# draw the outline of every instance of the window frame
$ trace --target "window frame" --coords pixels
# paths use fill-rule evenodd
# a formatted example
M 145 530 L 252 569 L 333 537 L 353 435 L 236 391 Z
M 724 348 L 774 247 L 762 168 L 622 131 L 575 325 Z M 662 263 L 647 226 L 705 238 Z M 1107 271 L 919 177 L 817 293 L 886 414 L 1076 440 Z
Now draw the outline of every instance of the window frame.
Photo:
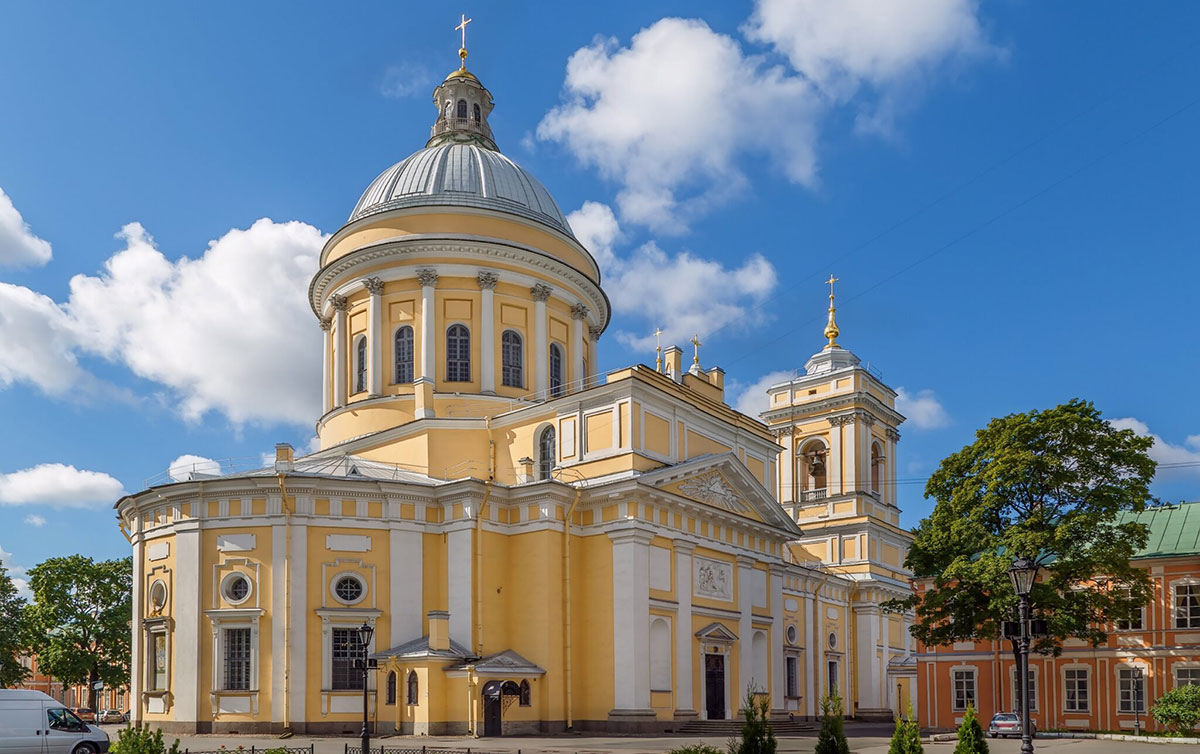
M 548 393 L 550 398 L 559 397 L 565 393 L 564 386 L 564 369 L 565 353 L 563 348 L 557 343 L 551 343 L 549 347 L 548 364 Z
M 419 688 L 420 684 L 419 677 L 415 670 L 410 670 L 406 678 L 406 706 L 419 706 Z
M 524 707 L 528 707 L 532 706 L 531 701 L 531 685 L 527 679 L 522 679 L 519 685 L 519 706 Z
M 354 394 L 366 392 L 368 383 L 367 374 L 367 364 L 369 357 L 367 340 L 365 335 L 359 335 L 355 337 L 352 351 L 355 355 Z
M 397 674 L 395 670 L 389 670 L 385 682 L 385 699 L 384 704 L 390 706 L 395 706 L 397 699 Z
M 1172 583 L 1172 625 L 1175 630 L 1187 630 L 1200 629 L 1200 582 L 1190 579 L 1185 581 Z M 1181 590 L 1187 591 L 1181 598 Z
M 1032 688 L 1030 711 L 1037 713 L 1040 694 L 1040 684 L 1038 680 L 1039 669 L 1031 665 L 1029 668 L 1029 684 Z M 1011 698 L 1015 707 L 1017 697 L 1018 677 L 1017 668 L 1015 665 L 1010 668 L 1010 686 Z
M 524 338 L 519 331 L 510 328 L 504 330 L 501 335 L 501 386 L 525 389 L 524 351 Z
M 223 625 L 219 630 L 221 635 L 221 691 L 241 691 L 246 692 L 254 690 L 254 640 L 252 627 L 248 624 Z M 231 678 L 233 661 L 243 665 L 239 669 L 239 673 L 244 673 L 243 680 L 245 686 L 234 686 Z M 237 631 L 240 638 L 244 634 L 244 644 L 237 646 L 231 640 L 230 634 Z M 230 655 L 236 650 L 241 650 L 245 656 L 234 658 Z
M 366 578 L 359 574 L 352 571 L 343 571 L 334 575 L 329 584 L 329 588 L 330 594 L 337 603 L 346 606 L 360 605 L 367 597 L 369 593 L 369 587 Z M 351 579 L 356 580 L 361 590 L 357 599 L 350 601 L 344 600 L 337 590 L 337 586 L 345 579 Z
M 330 678 L 329 689 L 335 692 L 354 691 L 359 692 L 363 691 L 364 675 L 361 669 L 354 668 L 354 661 L 369 654 L 369 646 L 365 653 L 358 637 L 358 627 L 351 625 L 336 625 L 330 627 Z M 339 641 L 339 634 L 349 637 L 347 641 Z M 339 652 L 346 656 L 339 657 Z
M 447 327 L 445 332 L 446 354 L 446 383 L 466 383 L 471 382 L 471 338 L 469 326 L 461 323 L 453 323 Z M 452 339 L 459 342 L 452 344 Z M 457 351 L 464 351 L 458 355 Z
M 537 435 L 537 481 L 550 480 L 557 461 L 557 438 L 555 429 L 553 425 L 547 425 L 540 430 Z M 547 445 L 549 452 L 549 464 L 546 463 L 546 457 Z
M 968 706 L 973 705 L 977 707 L 978 693 L 978 669 L 974 667 L 954 667 L 950 669 L 952 712 L 965 712 Z M 960 704 L 959 685 L 961 681 L 963 685 L 962 703 Z M 967 683 L 969 679 L 970 695 L 966 694 Z
M 459 98 L 456 104 L 455 117 L 459 119 L 466 120 L 469 116 L 469 112 L 467 100 L 464 98 Z
M 1145 666 L 1121 665 L 1116 668 L 1117 680 L 1116 688 L 1117 700 L 1117 714 L 1123 715 L 1139 713 L 1144 715 L 1147 711 L 1145 693 L 1147 670 Z M 1130 704 L 1126 705 L 1126 690 L 1124 686 L 1127 680 L 1129 684 L 1128 697 Z M 1133 673 L 1139 667 L 1142 674 L 1140 679 L 1133 677 Z M 1134 709 L 1134 703 L 1138 703 L 1138 709 Z
M 153 693 L 169 692 L 171 684 L 171 635 L 164 621 L 155 625 L 147 627 L 146 634 L 146 653 L 144 667 L 146 690 Z M 163 664 L 161 670 L 163 681 L 160 687 L 158 683 L 159 668 L 156 642 L 160 637 L 163 641 Z
M 393 372 L 394 384 L 412 384 L 415 380 L 415 331 L 411 325 L 400 325 L 393 334 L 394 368 Z M 404 379 L 404 372 L 406 368 L 408 379 Z M 406 336 L 403 341 L 401 336 Z M 407 353 L 403 352 L 406 347 Z M 402 346 L 404 342 L 406 346 Z
M 785 655 L 785 698 L 794 699 L 800 698 L 799 675 L 799 657 L 793 654 Z
M 1193 685 L 1200 686 L 1200 665 L 1187 663 L 1177 663 L 1172 666 L 1172 671 L 1173 687 L 1176 688 Z M 1184 683 L 1180 684 L 1180 672 L 1188 673 L 1189 679 Z
M 1091 668 L 1086 665 L 1063 667 L 1063 713 L 1080 714 L 1091 712 L 1091 695 L 1092 690 L 1091 677 Z M 1082 694 L 1079 692 L 1082 684 Z M 1075 698 L 1072 700 L 1072 692 Z

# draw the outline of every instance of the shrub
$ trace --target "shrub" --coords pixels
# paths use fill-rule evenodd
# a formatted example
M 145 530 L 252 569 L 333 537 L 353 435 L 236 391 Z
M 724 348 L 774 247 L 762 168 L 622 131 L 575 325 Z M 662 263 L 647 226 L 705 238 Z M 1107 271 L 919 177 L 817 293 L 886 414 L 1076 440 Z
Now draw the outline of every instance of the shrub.
M 1200 722 L 1200 686 L 1179 686 L 1168 691 L 1158 698 L 1150 710 L 1151 714 L 1156 721 L 1168 729 L 1172 734 L 1179 735 L 1192 732 Z
M 958 741 L 953 754 L 988 754 L 989 750 L 983 731 L 977 719 L 973 705 L 968 705 L 957 734 Z
M 924 754 L 918 723 L 914 716 L 910 704 L 907 719 L 899 716 L 896 719 L 896 728 L 889 744 L 888 754 Z
M 725 754 L 717 748 L 703 744 L 693 744 L 672 749 L 666 754 Z
M 767 696 L 756 697 L 752 690 L 748 689 L 743 701 L 743 712 L 745 721 L 742 727 L 740 739 L 731 739 L 728 746 L 729 754 L 776 754 L 777 742 L 769 721 L 769 700 Z
M 163 742 L 162 730 L 151 731 L 148 726 L 126 728 L 120 731 L 117 740 L 109 750 L 111 754 L 180 754 L 179 741 L 177 738 L 168 748 Z
M 849 747 L 844 733 L 840 697 L 835 694 L 823 697 L 821 701 L 821 716 L 819 734 L 813 754 L 849 754 Z

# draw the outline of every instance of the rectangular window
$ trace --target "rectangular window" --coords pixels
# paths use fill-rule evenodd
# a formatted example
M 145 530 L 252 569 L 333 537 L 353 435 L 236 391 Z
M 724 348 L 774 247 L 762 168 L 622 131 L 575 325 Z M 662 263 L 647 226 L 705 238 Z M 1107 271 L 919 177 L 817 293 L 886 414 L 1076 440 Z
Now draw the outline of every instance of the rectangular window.
M 251 628 L 229 628 L 223 630 L 224 678 L 224 690 L 249 690 L 253 688 L 251 684 Z
M 971 670 L 956 670 L 952 672 L 953 690 L 953 711 L 965 711 L 967 707 L 976 705 L 976 693 L 975 672 Z
M 1185 668 L 1177 668 L 1175 671 L 1175 683 L 1176 687 L 1189 686 L 1189 685 L 1200 686 L 1200 667 L 1187 667 Z
M 1029 710 L 1036 712 L 1038 708 L 1037 704 L 1038 700 L 1037 693 L 1036 673 L 1030 668 L 1028 680 Z M 1018 685 L 1017 676 L 1018 678 L 1017 668 L 1013 667 L 1011 674 L 1011 683 L 1013 705 L 1016 706 Z
M 786 696 L 792 698 L 799 697 L 798 678 L 798 658 L 794 656 L 789 656 L 785 658 L 786 678 Z
M 156 691 L 167 690 L 167 637 L 165 632 L 156 632 L 151 635 L 150 670 L 150 691 Z
M 1187 584 L 1175 586 L 1175 628 L 1182 629 L 1200 628 L 1200 584 Z
M 1065 672 L 1065 692 L 1064 709 L 1068 712 L 1089 712 L 1089 671 L 1085 668 L 1067 668 Z
M 1144 675 L 1139 671 L 1135 677 L 1135 668 L 1119 668 L 1118 673 L 1118 712 L 1123 713 L 1145 712 L 1144 687 Z
M 1138 609 L 1130 619 L 1126 620 L 1119 620 L 1115 623 L 1117 631 L 1138 631 L 1143 630 L 1145 613 L 1145 608 L 1143 607 Z M 1125 590 L 1127 597 L 1129 590 Z
M 828 662 L 828 693 L 831 695 L 836 695 L 838 688 L 838 663 L 835 659 Z
M 364 659 L 363 645 L 360 643 L 357 628 L 333 628 L 332 633 L 332 665 L 331 690 L 361 690 L 363 686 L 363 674 L 361 670 L 354 667 L 354 661 Z

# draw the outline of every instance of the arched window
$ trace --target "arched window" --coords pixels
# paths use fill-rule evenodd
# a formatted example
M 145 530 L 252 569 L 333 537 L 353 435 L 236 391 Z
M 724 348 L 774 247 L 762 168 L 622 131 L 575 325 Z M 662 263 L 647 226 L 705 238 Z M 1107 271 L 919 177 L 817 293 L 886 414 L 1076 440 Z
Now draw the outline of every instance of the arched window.
M 547 480 L 551 478 L 551 474 L 555 464 L 556 458 L 555 432 L 553 427 L 546 427 L 542 432 L 539 438 L 538 449 L 538 480 Z
M 768 674 L 768 651 L 766 633 L 759 631 L 755 631 L 752 638 L 752 650 L 753 672 L 751 682 L 756 692 L 765 692 L 767 688 Z
M 403 326 L 396 330 L 394 341 L 395 355 L 395 383 L 400 384 L 412 383 L 414 379 L 414 334 L 412 326 Z
M 528 680 L 524 679 L 521 682 L 519 690 L 519 706 L 527 707 L 531 705 L 531 688 Z
M 356 365 L 355 392 L 362 392 L 366 390 L 367 365 L 367 343 L 365 337 L 360 336 L 357 341 L 355 350 L 356 356 Z
M 882 483 L 884 458 L 879 442 L 874 442 L 871 448 L 871 491 L 879 495 L 882 490 Z
M 390 671 L 387 676 L 386 683 L 385 704 L 390 705 L 394 705 L 396 702 L 397 686 L 397 679 L 395 671 Z
M 523 388 L 523 347 L 521 335 L 514 330 L 505 330 L 502 335 L 502 385 L 512 387 Z
M 447 382 L 470 382 L 470 335 L 468 330 L 464 325 L 456 324 L 447 329 Z
M 652 691 L 670 691 L 672 687 L 672 665 L 671 658 L 672 648 L 670 628 L 667 620 L 663 618 L 654 618 L 650 624 L 649 652 L 650 687 Z
M 464 99 L 459 99 L 457 103 L 457 110 L 456 117 L 464 120 L 468 118 L 468 110 L 467 101 Z
M 549 386 L 550 396 L 557 397 L 563 394 L 563 356 L 562 349 L 556 344 L 551 344 L 549 354 Z
M 409 705 L 418 705 L 418 700 L 419 684 L 418 677 L 415 671 L 410 671 L 407 678 L 406 689 L 406 703 Z
M 826 456 L 825 445 L 818 440 L 813 440 L 801 446 L 797 460 L 797 474 L 802 501 L 822 499 L 826 496 L 827 479 Z
M 477 103 L 473 105 L 473 110 L 474 120 L 477 124 L 481 122 L 481 111 L 480 107 Z

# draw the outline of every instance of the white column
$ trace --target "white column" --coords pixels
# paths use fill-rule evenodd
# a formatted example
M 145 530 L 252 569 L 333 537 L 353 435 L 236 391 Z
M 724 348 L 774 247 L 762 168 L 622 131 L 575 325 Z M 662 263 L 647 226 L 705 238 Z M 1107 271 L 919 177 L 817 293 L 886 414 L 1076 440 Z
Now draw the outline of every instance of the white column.
M 306 720 L 306 696 L 310 683 L 307 659 L 307 641 L 309 630 L 309 613 L 307 607 L 307 588 L 308 584 L 307 563 L 307 526 L 294 524 L 290 528 L 290 561 L 289 572 L 291 609 L 288 613 L 288 629 L 290 644 L 290 655 L 288 665 L 288 688 L 290 700 L 290 722 L 294 723 Z M 313 683 L 320 682 L 320 668 L 314 668 L 316 675 Z M 275 655 L 283 662 L 283 649 L 278 648 Z
M 674 542 L 675 566 L 675 586 L 678 605 L 675 623 L 676 634 L 675 683 L 676 716 L 695 716 L 694 703 L 696 696 L 693 684 L 693 671 L 696 643 L 692 626 L 692 554 L 696 544 L 676 538 Z
M 737 556 L 738 607 L 739 611 L 738 646 L 739 670 L 736 687 L 731 687 L 727 706 L 732 714 L 738 714 L 754 669 L 752 613 L 753 597 L 752 580 L 762 576 L 753 569 L 754 561 L 746 556 Z
M 391 620 L 390 647 L 422 636 L 423 616 L 423 587 L 421 575 L 423 571 L 423 535 L 419 529 L 394 529 L 389 533 L 390 589 L 388 610 Z
M 414 390 L 417 394 L 416 398 L 415 419 L 434 417 L 433 395 L 437 374 L 437 344 L 439 336 L 435 329 L 436 319 L 435 289 L 438 278 L 437 271 L 430 269 L 417 270 L 417 276 L 422 292 L 421 310 L 420 371 L 414 380 Z
M 171 671 L 172 709 L 175 722 L 191 722 L 199 720 L 200 661 L 201 595 L 199 580 L 202 574 L 199 520 L 192 519 L 175 523 L 175 566 L 174 633 L 168 640 L 173 651 L 174 661 Z
M 141 516 L 134 514 L 133 519 L 133 555 L 132 559 L 133 609 L 133 619 L 131 623 L 131 673 L 128 705 L 131 723 L 137 725 L 142 721 L 144 705 L 141 700 L 141 691 L 147 665 L 143 650 L 142 616 L 147 597 L 145 580 L 143 572 L 144 550 L 144 536 L 141 532 Z
M 895 429 L 888 428 L 886 434 L 888 439 L 885 463 L 885 474 L 883 478 L 883 499 L 887 502 L 898 507 L 898 493 L 896 488 L 897 450 L 897 445 L 900 435 Z
M 653 714 L 650 705 L 649 649 L 649 545 L 653 538 L 652 533 L 636 529 L 621 529 L 607 534 L 612 541 L 613 591 L 614 702 L 611 715 L 630 715 Z
M 834 417 L 830 418 L 831 428 L 830 450 L 827 462 L 827 476 L 828 496 L 839 495 L 843 493 L 842 478 L 842 470 L 844 461 L 843 430 L 845 422 L 845 417 Z
M 856 646 L 855 661 L 857 673 L 857 699 L 860 709 L 879 709 L 886 706 L 881 698 L 876 650 L 879 642 L 879 609 L 874 606 L 855 606 L 854 610 L 858 629 L 855 639 Z
M 329 411 L 333 408 L 332 398 L 333 392 L 331 383 L 332 371 L 331 364 L 333 357 L 332 319 L 325 317 L 320 317 L 320 326 L 323 332 L 322 373 L 322 405 L 321 410 L 322 414 Z
M 268 656 L 273 658 L 271 664 L 270 697 L 271 701 L 270 720 L 274 722 L 283 722 L 286 711 L 284 689 L 287 668 L 283 660 L 283 648 L 287 640 L 287 627 L 283 618 L 271 620 L 270 645 L 270 655 L 263 651 L 263 634 L 260 632 L 259 661 L 260 668 L 263 664 L 262 660 Z M 271 570 L 271 595 L 270 616 L 285 616 L 287 598 L 285 569 L 283 563 L 287 541 L 287 527 L 281 524 L 271 526 L 271 546 L 272 560 L 279 565 Z M 281 505 L 286 505 L 286 501 L 281 501 Z
M 794 502 L 794 472 L 796 459 L 793 444 L 793 427 L 789 426 L 776 429 L 779 443 L 784 446 L 784 450 L 779 456 L 779 476 L 780 482 L 779 499 L 781 503 Z
M 805 704 L 806 714 L 809 718 L 814 718 L 820 711 L 818 704 L 818 699 L 820 691 L 818 686 L 820 675 L 816 666 L 820 655 L 818 649 L 822 640 L 820 628 L 821 623 L 819 614 L 820 604 L 817 598 L 817 586 L 809 585 L 814 591 L 806 600 L 806 604 L 808 628 L 805 644 L 806 672 Z
M 334 369 L 333 390 L 335 407 L 346 406 L 347 398 L 346 388 L 347 368 L 346 352 L 349 346 L 347 332 L 347 313 L 348 303 L 344 296 L 335 295 L 330 298 L 335 311 L 333 339 Z
M 571 390 L 578 390 L 582 388 L 584 375 L 583 368 L 586 345 L 584 330 L 588 309 L 585 305 L 580 303 L 573 306 L 571 310 L 573 320 L 571 335 L 572 341 L 569 350 L 572 365 L 571 374 L 567 381 L 575 385 Z
M 771 706 L 773 711 L 781 715 L 786 714 L 785 689 L 785 681 L 786 673 L 784 653 L 784 619 L 783 572 L 772 568 L 769 574 L 768 586 L 769 592 L 769 601 L 773 618 L 770 649 Z
M 535 303 L 534 341 L 533 346 L 535 357 L 535 382 L 534 389 L 542 397 L 548 397 L 548 349 L 549 345 L 546 334 L 546 301 L 553 291 L 547 286 L 539 283 L 534 285 L 530 291 Z
M 450 638 L 467 648 L 475 650 L 472 634 L 473 617 L 472 610 L 472 544 L 473 530 L 471 521 L 460 522 L 457 529 L 448 532 L 446 541 L 447 563 L 447 574 L 449 621 Z
M 863 488 L 862 472 L 859 454 L 859 447 L 861 443 L 861 430 L 855 417 L 847 416 L 843 429 L 843 475 L 842 492 L 847 495 Z
M 476 278 L 481 291 L 481 331 L 479 335 L 481 350 L 480 367 L 481 391 L 485 393 L 495 393 L 495 363 L 494 291 L 498 283 L 498 274 L 481 270 Z
M 369 396 L 377 396 L 382 394 L 382 380 L 384 369 L 384 340 L 382 318 L 382 303 L 383 281 L 377 277 L 370 277 L 363 282 L 369 294 L 368 337 L 368 348 L 367 387 Z

